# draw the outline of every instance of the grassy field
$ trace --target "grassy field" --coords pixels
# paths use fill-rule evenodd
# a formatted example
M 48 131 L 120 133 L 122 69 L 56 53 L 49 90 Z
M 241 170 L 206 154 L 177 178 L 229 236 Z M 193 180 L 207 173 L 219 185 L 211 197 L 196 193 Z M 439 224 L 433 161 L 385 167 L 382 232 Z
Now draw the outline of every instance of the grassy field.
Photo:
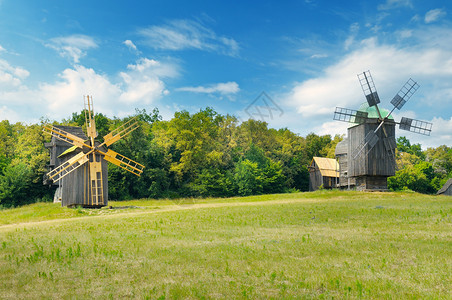
M 86 210 L 61 208 L 58 204 L 42 203 L 14 209 L 0 211 L 0 298 L 140 298 L 144 299 L 171 298 L 380 298 L 388 299 L 415 298 L 451 299 L 452 249 L 452 198 L 429 196 L 412 193 L 371 193 L 320 191 L 321 192 L 262 196 L 226 199 L 181 200 L 177 202 L 148 200 L 110 203 L 115 209 Z

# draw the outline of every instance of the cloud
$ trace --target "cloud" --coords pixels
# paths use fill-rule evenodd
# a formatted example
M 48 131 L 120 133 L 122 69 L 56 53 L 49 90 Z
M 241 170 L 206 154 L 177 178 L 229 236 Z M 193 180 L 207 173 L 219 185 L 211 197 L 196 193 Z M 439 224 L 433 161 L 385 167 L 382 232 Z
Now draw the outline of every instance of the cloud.
M 434 22 L 438 20 L 446 15 L 446 12 L 442 9 L 432 9 L 425 14 L 424 22 L 427 24 Z
M 451 136 L 452 128 L 452 117 L 449 119 L 437 118 L 433 118 L 431 121 L 433 124 L 431 136 L 427 139 L 425 139 L 420 142 L 423 147 L 435 147 L 439 145 L 448 145 L 448 146 L 452 145 L 452 134 Z
M 218 36 L 213 30 L 202 25 L 201 23 L 190 20 L 173 20 L 164 25 L 158 26 L 152 26 L 139 30 L 139 34 L 145 39 L 147 44 L 156 49 L 171 50 L 178 50 L 195 49 L 220 53 L 226 55 L 234 56 L 238 55 L 239 49 L 238 43 L 233 39 L 222 36 Z
M 126 40 L 122 43 L 125 45 L 129 48 L 130 51 L 136 54 L 140 54 L 141 53 L 137 48 L 135 44 L 130 40 Z
M 373 37 L 356 42 L 353 46 L 353 50 L 341 57 L 334 63 L 325 67 L 320 75 L 301 82 L 295 83 L 289 93 L 284 96 L 284 105 L 288 106 L 286 118 L 291 114 L 298 115 L 299 123 L 287 125 L 302 133 L 306 134 L 312 130 L 318 134 L 344 134 L 348 124 L 332 120 L 335 106 L 358 109 L 361 103 L 366 102 L 356 74 L 371 70 L 375 84 L 381 100 L 381 107 L 392 109 L 390 101 L 410 76 L 422 86 L 400 112 L 396 111 L 394 116 L 397 121 L 403 116 L 433 122 L 433 131 L 430 137 L 403 131 L 397 131 L 397 135 L 406 136 L 415 143 L 420 143 L 423 147 L 440 145 L 446 143 L 451 143 L 452 135 L 452 119 L 449 111 L 441 108 L 450 106 L 452 95 L 452 83 L 450 79 L 452 75 L 452 28 L 442 27 L 420 27 L 420 29 L 412 29 L 408 32 L 394 31 L 394 40 L 400 44 L 394 43 L 380 42 L 378 38 Z
M 207 93 L 205 94 L 219 93 L 224 95 L 229 94 L 235 94 L 239 92 L 240 90 L 239 85 L 235 82 L 228 82 L 224 83 L 219 83 L 206 86 L 188 87 L 183 87 L 175 89 L 178 91 L 181 91 L 197 93 Z
M 357 23 L 353 23 L 350 27 L 350 33 L 349 37 L 345 40 L 344 44 L 344 48 L 345 50 L 349 50 L 350 47 L 355 41 L 356 36 L 359 31 L 359 24 Z
M 0 44 L 0 52 L 6 52 L 5 48 L 3 48 Z
M 46 82 L 39 84 L 37 88 L 33 89 L 28 88 L 24 80 L 28 75 L 28 71 L 18 67 L 14 67 L 5 62 L 0 60 L 0 116 L 5 119 L 16 121 L 36 122 L 36 116 L 46 116 L 53 120 L 57 120 L 68 117 L 74 112 L 81 111 L 83 107 L 83 95 L 93 95 L 95 111 L 112 116 L 122 116 L 133 114 L 135 108 L 154 103 L 169 93 L 163 80 L 175 77 L 179 75 L 176 64 L 157 61 L 142 57 L 133 64 L 128 65 L 126 70 L 120 72 L 113 78 L 98 73 L 93 69 L 77 64 L 62 71 L 55 82 Z
M 38 92 L 40 96 L 46 104 L 50 117 L 54 118 L 66 116 L 72 112 L 81 111 L 81 101 L 83 95 L 92 95 L 95 103 L 97 107 L 102 107 L 102 111 L 106 113 L 111 113 L 115 108 L 110 106 L 115 104 L 114 103 L 121 91 L 118 85 L 111 83 L 109 79 L 104 75 L 97 74 L 93 69 L 78 65 L 73 68 L 65 69 L 59 76 L 60 80 L 54 83 L 46 83 L 41 85 Z
M 71 36 L 53 38 L 45 45 L 55 50 L 63 57 L 69 58 L 73 63 L 79 63 L 81 58 L 86 55 L 86 51 L 90 49 L 97 48 L 98 45 L 93 38 L 85 35 L 69 35 Z
M 452 85 L 449 80 L 452 75 L 452 50 L 445 48 L 440 48 L 431 46 L 421 47 L 403 48 L 392 45 L 380 44 L 376 38 L 363 40 L 359 48 L 345 56 L 337 63 L 326 68 L 322 76 L 304 81 L 295 85 L 291 91 L 288 100 L 302 116 L 310 116 L 331 115 L 335 106 L 356 107 L 364 100 L 356 75 L 371 68 L 377 88 L 382 99 L 388 98 L 393 99 L 389 91 L 395 94 L 404 81 L 411 77 L 420 80 L 431 82 L 434 86 L 430 88 L 431 92 L 429 101 L 440 103 L 446 101 L 444 93 L 450 96 Z M 444 39 L 443 32 L 437 32 L 436 39 Z M 436 38 L 431 36 L 432 32 L 425 32 L 429 40 Z M 450 42 L 452 31 L 449 32 L 445 42 Z M 428 45 L 438 45 L 436 42 Z
M 403 7 L 413 8 L 413 5 L 411 0 L 387 0 L 384 4 L 380 4 L 378 7 L 378 10 L 387 10 Z
M 20 121 L 20 116 L 13 110 L 4 105 L 2 106 L 0 106 L 0 120 L 9 120 L 11 123 L 15 123 Z
M 0 59 L 0 85 L 3 89 L 12 88 L 16 88 L 22 84 L 23 80 L 27 78 L 29 75 L 29 71 L 26 70 L 20 67 L 14 67 L 10 65 L 7 61 Z
M 176 66 L 169 64 L 164 64 L 155 60 L 145 58 L 138 60 L 136 64 L 127 65 L 128 71 L 119 73 L 123 81 L 123 91 L 120 96 L 120 100 L 129 103 L 136 103 L 138 102 L 148 104 L 159 98 L 163 95 L 167 95 L 169 91 L 165 89 L 165 85 L 161 78 L 173 78 L 178 76 L 179 74 Z

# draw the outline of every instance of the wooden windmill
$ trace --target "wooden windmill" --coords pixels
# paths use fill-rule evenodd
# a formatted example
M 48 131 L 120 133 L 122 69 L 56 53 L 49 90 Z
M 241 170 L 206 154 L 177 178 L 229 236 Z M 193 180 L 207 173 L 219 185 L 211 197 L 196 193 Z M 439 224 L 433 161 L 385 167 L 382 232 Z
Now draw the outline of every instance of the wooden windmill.
M 43 129 L 45 133 L 50 134 L 53 138 L 67 143 L 67 150 L 59 155 L 59 165 L 55 165 L 53 169 L 46 174 L 47 180 L 54 183 L 60 183 L 62 191 L 61 190 L 62 205 L 66 206 L 101 207 L 107 205 L 108 201 L 108 182 L 107 161 L 124 169 L 138 176 L 143 172 L 144 166 L 112 150 L 106 148 L 126 136 L 139 127 L 138 122 L 135 118 L 125 123 L 110 133 L 103 137 L 103 143 L 96 140 L 97 134 L 93 111 L 93 106 L 92 97 L 86 95 L 85 100 L 85 117 L 87 136 L 85 140 L 81 134 L 76 135 L 65 130 L 61 126 L 45 125 Z
M 378 107 L 380 100 L 375 87 L 370 71 L 367 71 L 357 75 L 367 102 L 363 104 L 359 110 L 355 110 L 337 107 L 334 114 L 334 120 L 349 122 L 351 125 L 348 129 L 347 170 L 340 170 L 341 174 L 346 172 L 348 177 L 353 179 L 356 183 L 357 190 L 387 190 L 387 177 L 395 175 L 396 164 L 395 161 L 395 151 L 396 147 L 395 130 L 396 124 L 398 124 L 400 129 L 425 135 L 430 135 L 432 123 L 404 117 L 398 122 L 391 116 L 396 107 L 399 111 L 417 90 L 419 86 L 415 81 L 410 78 L 401 88 L 391 101 L 391 103 L 394 107 L 389 111 Z M 339 162 L 340 166 L 344 165 Z

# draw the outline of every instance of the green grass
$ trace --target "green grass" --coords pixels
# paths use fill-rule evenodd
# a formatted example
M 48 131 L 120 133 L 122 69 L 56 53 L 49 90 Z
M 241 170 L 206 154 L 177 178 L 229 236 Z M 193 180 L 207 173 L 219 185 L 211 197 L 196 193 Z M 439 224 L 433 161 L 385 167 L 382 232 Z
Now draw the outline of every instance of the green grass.
M 225 199 L 184 199 L 177 202 L 148 200 L 109 203 L 113 206 L 134 208 L 89 210 L 62 208 L 55 204 L 42 203 L 0 212 L 0 298 L 143 298 L 348 298 L 437 298 L 450 299 L 452 262 L 452 198 L 429 196 L 412 193 L 366 193 L 331 191 L 321 191 L 313 193 L 284 194 Z

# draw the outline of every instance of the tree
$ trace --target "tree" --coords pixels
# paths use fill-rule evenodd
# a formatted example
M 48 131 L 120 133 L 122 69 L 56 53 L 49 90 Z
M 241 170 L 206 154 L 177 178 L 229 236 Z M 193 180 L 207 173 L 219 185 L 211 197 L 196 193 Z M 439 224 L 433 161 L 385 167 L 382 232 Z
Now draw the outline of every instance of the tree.
M 400 152 L 404 152 L 412 154 L 418 157 L 423 160 L 425 159 L 425 155 L 422 151 L 421 146 L 420 144 L 413 144 L 412 146 L 410 142 L 406 137 L 402 136 L 398 138 L 397 139 L 397 147 Z
M 0 206 L 7 207 L 13 207 L 29 203 L 34 202 L 33 196 L 30 192 L 30 188 L 32 184 L 33 178 L 33 173 L 30 167 L 23 163 L 19 163 L 15 165 L 10 164 L 3 170 L 3 175 L 0 175 Z
M 306 146 L 307 156 L 310 161 L 313 157 L 324 156 L 325 152 L 324 149 L 332 142 L 331 137 L 330 135 L 319 136 L 313 133 L 311 133 L 306 136 Z
M 256 194 L 262 194 L 263 190 L 263 177 L 262 170 L 259 169 L 258 164 L 247 159 L 244 159 L 237 164 L 234 173 L 234 181 L 237 188 L 237 194 L 243 196 L 251 195 Z

